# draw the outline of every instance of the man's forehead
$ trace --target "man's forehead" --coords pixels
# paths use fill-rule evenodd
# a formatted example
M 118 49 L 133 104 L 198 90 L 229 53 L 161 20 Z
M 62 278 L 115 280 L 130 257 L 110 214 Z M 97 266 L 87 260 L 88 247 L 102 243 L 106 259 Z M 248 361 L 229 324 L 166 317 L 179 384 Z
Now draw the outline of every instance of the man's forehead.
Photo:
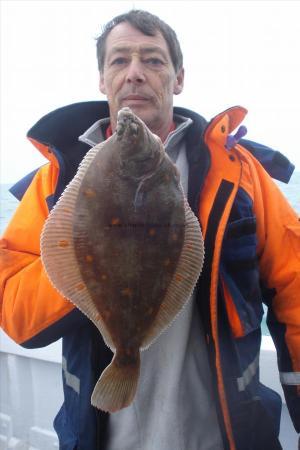
M 133 50 L 136 51 L 141 52 L 158 51 L 163 52 L 167 55 L 169 55 L 169 52 L 167 44 L 163 36 L 158 30 L 154 36 L 149 36 L 144 34 L 139 30 L 135 28 L 126 22 L 123 22 L 114 27 L 111 31 L 107 37 L 106 44 L 106 50 L 107 54 L 114 53 L 121 50 L 129 52 Z
M 165 55 L 167 54 L 167 49 L 162 48 L 159 46 L 150 45 L 144 44 L 140 44 L 134 43 L 136 44 L 128 45 L 112 45 L 108 50 L 108 52 L 111 56 L 111 54 L 120 53 L 141 53 L 139 54 L 159 53 Z

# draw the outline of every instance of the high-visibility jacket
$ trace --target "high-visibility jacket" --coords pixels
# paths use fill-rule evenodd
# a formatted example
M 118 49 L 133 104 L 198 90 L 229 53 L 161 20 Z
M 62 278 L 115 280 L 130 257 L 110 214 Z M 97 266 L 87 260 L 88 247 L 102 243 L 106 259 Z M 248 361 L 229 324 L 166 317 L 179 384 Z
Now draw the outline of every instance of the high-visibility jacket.
M 215 400 L 225 448 L 232 450 L 273 450 L 281 448 L 278 438 L 281 404 L 279 395 L 259 382 L 259 358 L 263 302 L 268 306 L 267 322 L 276 346 L 280 376 L 290 414 L 296 430 L 300 432 L 300 225 L 297 216 L 267 172 L 283 181 L 289 179 L 292 169 L 285 157 L 261 145 L 244 140 L 230 148 L 226 148 L 227 138 L 243 119 L 247 111 L 240 107 L 234 107 L 220 114 L 208 123 L 201 116 L 183 108 L 175 108 L 175 113 L 191 118 L 193 122 L 186 134 L 186 145 L 189 168 L 188 200 L 201 225 L 205 241 L 205 262 L 203 271 L 196 288 L 196 299 L 205 332 L 210 363 L 215 389 Z M 95 121 L 109 116 L 107 102 L 84 102 L 61 108 L 43 117 L 28 133 L 29 139 L 49 161 L 36 172 L 16 185 L 12 191 L 22 200 L 1 240 L 0 302 L 1 325 L 5 332 L 18 343 L 28 348 L 44 346 L 63 337 L 63 372 L 65 401 L 55 420 L 54 426 L 59 436 L 61 449 L 89 450 L 105 448 L 107 414 L 97 410 L 90 405 L 90 396 L 99 375 L 111 360 L 112 353 L 105 345 L 96 327 L 71 303 L 60 295 L 51 285 L 42 266 L 40 256 L 40 233 L 50 210 L 76 172 L 77 165 L 90 147 L 77 139 Z

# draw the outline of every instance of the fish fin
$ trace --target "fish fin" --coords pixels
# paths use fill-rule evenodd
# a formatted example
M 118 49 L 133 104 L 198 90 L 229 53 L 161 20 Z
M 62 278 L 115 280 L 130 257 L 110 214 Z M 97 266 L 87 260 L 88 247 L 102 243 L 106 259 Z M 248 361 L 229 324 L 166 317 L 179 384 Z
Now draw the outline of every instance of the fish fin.
M 45 223 L 41 236 L 41 259 L 48 277 L 51 283 L 60 294 L 68 299 L 78 307 L 97 327 L 100 331 L 107 346 L 114 351 L 115 347 L 100 315 L 92 300 L 87 288 L 82 278 L 76 258 L 73 243 L 73 222 L 72 218 L 75 210 L 76 201 L 82 180 L 89 166 L 102 147 L 101 144 L 89 150 L 80 165 L 77 173 L 73 179 L 68 185 L 60 198 L 54 207 Z
M 125 365 L 118 364 L 118 354 L 115 354 L 113 360 L 105 369 L 97 382 L 92 394 L 91 400 L 91 404 L 97 408 L 107 412 L 113 413 L 130 405 L 134 398 L 137 388 L 140 369 L 140 356 L 139 352 L 133 364 L 124 366 Z
M 185 218 L 185 230 L 184 241 L 180 257 L 178 262 L 177 267 L 157 315 L 145 338 L 142 343 L 141 350 L 147 349 L 174 320 L 185 304 L 188 302 L 202 270 L 204 259 L 204 244 L 200 226 L 198 220 L 192 211 L 185 197 L 184 196 Z

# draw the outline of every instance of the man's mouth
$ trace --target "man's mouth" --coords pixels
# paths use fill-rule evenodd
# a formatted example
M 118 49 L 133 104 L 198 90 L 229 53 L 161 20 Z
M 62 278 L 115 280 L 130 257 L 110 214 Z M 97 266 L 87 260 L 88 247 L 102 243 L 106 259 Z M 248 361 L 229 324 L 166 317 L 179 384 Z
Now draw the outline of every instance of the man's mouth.
M 129 95 L 128 95 L 122 99 L 122 103 L 130 104 L 137 103 L 135 104 L 147 102 L 149 101 L 149 98 L 147 97 L 135 94 L 131 94 Z

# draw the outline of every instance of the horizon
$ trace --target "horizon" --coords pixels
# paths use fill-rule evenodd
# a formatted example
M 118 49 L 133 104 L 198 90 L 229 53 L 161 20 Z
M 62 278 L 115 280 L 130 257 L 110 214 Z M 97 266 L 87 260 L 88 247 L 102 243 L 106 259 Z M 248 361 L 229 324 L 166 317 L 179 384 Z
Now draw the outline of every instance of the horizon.
M 294 176 L 300 175 L 300 167 L 295 167 L 295 169 L 292 174 L 291 177 L 290 181 L 287 183 L 282 182 L 273 178 L 272 179 L 284 186 L 290 186 L 290 183 Z M 2 182 L 0 179 L 0 186 L 9 186 L 11 187 L 18 183 L 23 177 L 19 178 L 21 179 L 11 180 L 13 181 L 8 181 Z M 24 177 L 26 177 L 30 172 L 26 174 L 24 174 Z M 42 166 L 37 166 L 36 169 L 37 169 Z M 35 170 L 33 167 L 33 171 Z M 15 195 L 11 194 L 12 195 L 14 196 Z

